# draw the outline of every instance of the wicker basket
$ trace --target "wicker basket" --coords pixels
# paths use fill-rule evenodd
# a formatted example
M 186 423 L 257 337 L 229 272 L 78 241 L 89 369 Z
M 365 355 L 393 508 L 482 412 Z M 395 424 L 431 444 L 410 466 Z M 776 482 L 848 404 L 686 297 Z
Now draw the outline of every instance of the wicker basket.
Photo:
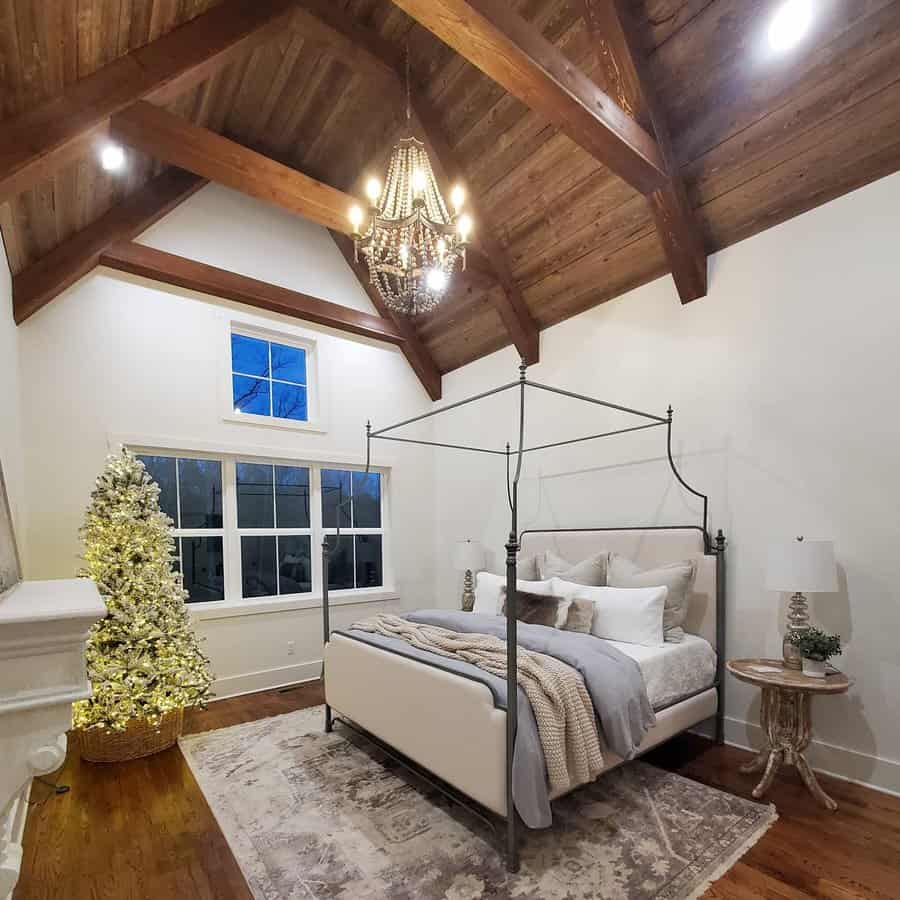
M 100 763 L 119 762 L 145 757 L 169 748 L 175 744 L 183 729 L 183 709 L 177 709 L 163 715 L 156 728 L 152 727 L 146 719 L 132 719 L 124 731 L 105 730 L 100 728 L 78 729 L 72 732 L 82 758 L 87 761 Z

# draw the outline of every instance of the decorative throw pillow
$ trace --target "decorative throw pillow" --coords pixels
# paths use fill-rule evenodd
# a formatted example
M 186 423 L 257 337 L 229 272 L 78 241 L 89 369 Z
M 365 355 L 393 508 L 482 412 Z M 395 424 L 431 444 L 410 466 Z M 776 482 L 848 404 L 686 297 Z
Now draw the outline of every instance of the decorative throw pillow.
M 565 624 L 571 604 L 570 600 L 555 596 L 534 594 L 524 591 L 517 591 L 517 602 L 516 619 L 524 623 L 541 625 L 559 629 Z M 506 616 L 506 590 L 504 585 L 503 596 L 502 614 Z
M 664 643 L 663 620 L 667 588 L 663 587 L 635 588 L 582 587 L 577 594 L 577 599 L 586 599 L 592 602 L 594 609 L 591 633 L 600 638 L 646 646 L 660 646 Z
M 592 626 L 595 609 L 593 602 L 588 598 L 575 597 L 571 600 L 566 619 L 561 629 L 581 633 L 591 633 Z
M 476 576 L 475 601 L 472 612 L 493 615 L 499 615 L 505 593 L 506 575 L 498 575 L 486 572 L 479 572 Z M 524 591 L 545 596 L 551 594 L 551 581 L 536 581 L 518 580 L 517 587 L 520 591 Z
M 671 564 L 648 570 L 643 570 L 630 560 L 612 552 L 609 559 L 607 583 L 611 587 L 632 588 L 640 588 L 664 585 L 668 590 L 665 607 L 664 623 L 665 639 L 671 642 L 682 642 L 684 637 L 683 625 L 687 617 L 688 603 L 696 572 L 696 564 L 690 560 Z
M 607 566 L 608 552 L 603 552 L 587 558 L 574 565 L 560 557 L 551 550 L 547 550 L 538 560 L 539 577 L 544 580 L 556 577 L 568 582 L 589 586 L 601 586 L 607 584 Z

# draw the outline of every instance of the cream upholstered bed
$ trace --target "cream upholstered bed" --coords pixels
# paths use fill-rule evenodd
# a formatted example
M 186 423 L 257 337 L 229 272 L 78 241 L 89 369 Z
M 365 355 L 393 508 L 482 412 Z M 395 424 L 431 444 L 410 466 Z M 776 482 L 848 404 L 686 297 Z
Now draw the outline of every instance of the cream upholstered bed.
M 447 671 L 335 634 L 325 648 L 325 700 L 335 713 L 353 722 L 488 809 L 506 817 L 506 711 L 496 708 L 488 687 Z M 698 567 L 684 631 L 706 639 L 719 656 L 709 684 L 700 685 L 688 696 L 656 711 L 657 721 L 640 746 L 641 753 L 706 720 L 716 717 L 717 735 L 721 740 L 721 666 L 724 630 L 719 611 L 723 609 L 723 553 L 707 552 L 705 533 L 699 528 L 607 529 L 525 532 L 521 539 L 521 558 L 551 550 L 573 562 L 605 550 L 624 554 L 644 569 L 692 558 Z M 620 764 L 623 760 L 605 750 L 606 770 Z

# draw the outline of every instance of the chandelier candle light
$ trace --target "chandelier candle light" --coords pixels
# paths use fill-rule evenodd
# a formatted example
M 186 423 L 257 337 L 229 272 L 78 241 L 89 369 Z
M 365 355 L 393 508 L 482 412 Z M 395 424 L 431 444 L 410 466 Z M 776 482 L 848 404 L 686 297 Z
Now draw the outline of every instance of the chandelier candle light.
M 352 226 L 356 260 L 362 252 L 368 265 L 371 281 L 388 308 L 408 316 L 430 311 L 441 301 L 455 268 L 465 270 L 467 245 L 473 226 L 471 217 L 463 211 L 466 191 L 458 184 L 451 192 L 452 215 L 448 210 L 440 191 L 424 144 L 411 135 L 397 143 L 392 151 L 385 184 L 373 177 L 368 180 L 366 190 L 369 203 L 368 216 L 358 204 L 350 208 L 348 216 Z M 407 60 L 407 124 L 411 129 L 411 108 L 409 92 L 409 68 Z

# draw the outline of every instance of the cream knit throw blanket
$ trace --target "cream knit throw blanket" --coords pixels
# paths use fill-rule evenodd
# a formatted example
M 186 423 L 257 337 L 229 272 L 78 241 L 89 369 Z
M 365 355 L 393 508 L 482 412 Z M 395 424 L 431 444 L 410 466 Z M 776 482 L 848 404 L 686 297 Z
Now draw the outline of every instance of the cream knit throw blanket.
M 551 796 L 556 796 L 582 784 L 593 781 L 604 768 L 593 705 L 580 673 L 568 665 L 550 656 L 519 647 L 517 655 L 518 667 L 517 678 L 532 706 L 545 758 Z M 414 623 L 395 615 L 381 614 L 356 624 L 351 628 L 401 639 L 420 649 L 471 663 L 499 677 L 506 678 L 506 642 L 491 635 L 457 632 L 435 626 Z

